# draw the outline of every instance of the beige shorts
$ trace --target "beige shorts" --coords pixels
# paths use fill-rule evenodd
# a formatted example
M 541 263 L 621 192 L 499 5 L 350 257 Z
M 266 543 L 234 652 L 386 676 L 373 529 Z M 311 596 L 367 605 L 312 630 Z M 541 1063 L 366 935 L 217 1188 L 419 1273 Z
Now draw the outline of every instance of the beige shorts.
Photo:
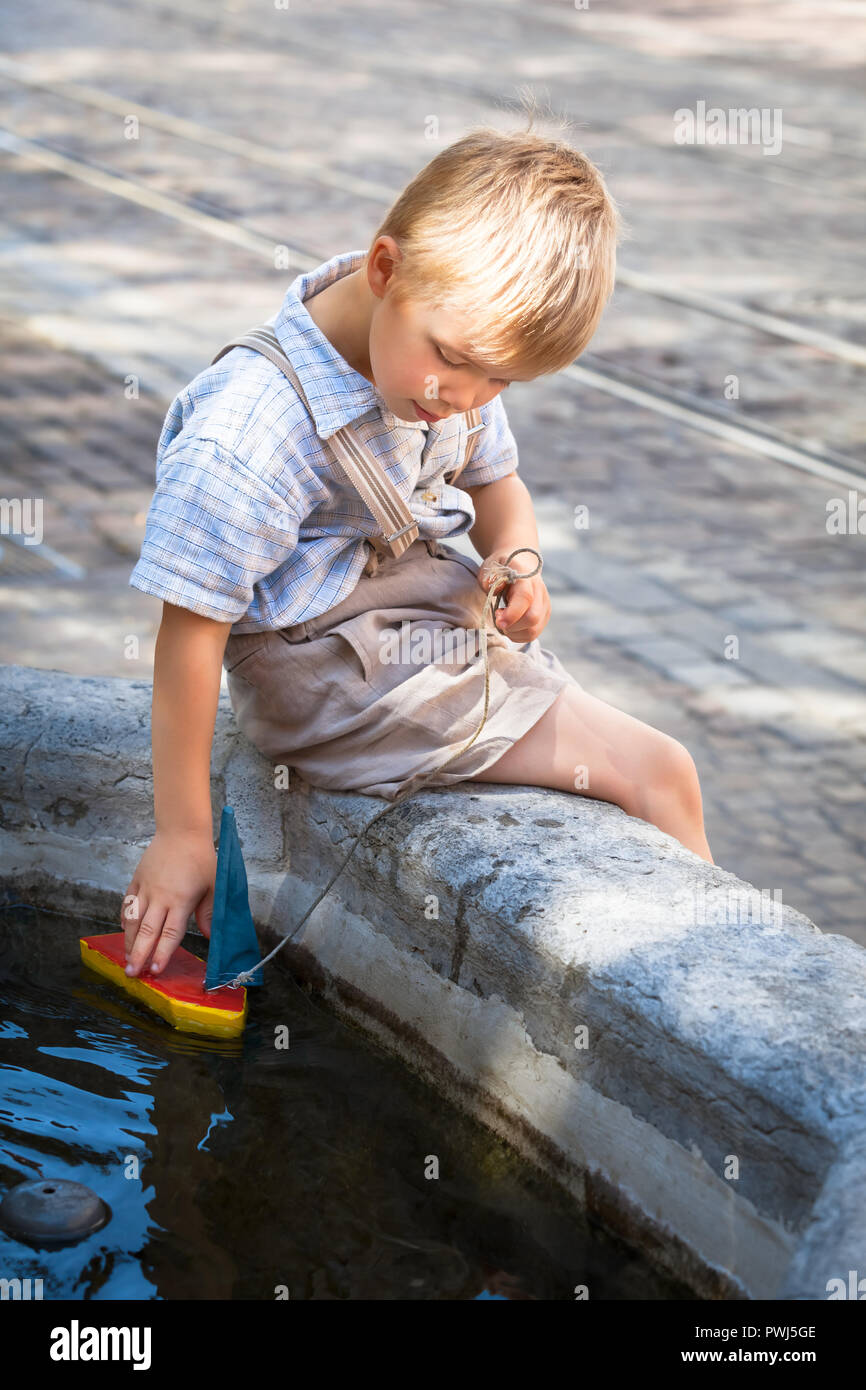
M 223 656 L 231 702 L 240 729 L 268 759 L 294 768 L 313 786 L 394 798 L 411 779 L 431 771 L 467 742 L 478 726 L 484 709 L 484 665 L 477 634 L 486 594 L 476 578 L 480 564 L 444 543 L 421 538 L 398 557 L 387 556 L 373 573 L 364 572 L 351 594 L 323 615 L 285 628 L 230 636 Z M 546 712 L 564 686 L 582 687 L 537 638 L 521 647 L 493 628 L 488 622 L 490 693 L 487 719 L 475 743 L 427 785 L 445 785 L 468 778 L 492 765 Z M 517 556 L 515 565 L 530 567 L 531 557 Z

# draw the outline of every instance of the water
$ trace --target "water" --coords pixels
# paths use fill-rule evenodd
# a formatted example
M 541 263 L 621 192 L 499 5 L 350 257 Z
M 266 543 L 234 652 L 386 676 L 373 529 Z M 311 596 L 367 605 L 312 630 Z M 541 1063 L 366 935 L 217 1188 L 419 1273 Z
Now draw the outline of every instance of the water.
M 454 1109 L 405 1066 L 313 1001 L 281 968 L 268 967 L 265 988 L 251 991 L 250 1017 L 241 1040 L 216 1041 L 181 1035 L 79 962 L 78 936 L 116 930 L 115 923 L 16 906 L 7 892 L 0 913 L 0 1196 L 22 1179 L 70 1178 L 92 1187 L 113 1209 L 110 1224 L 77 1245 L 54 1251 L 34 1249 L 0 1232 L 0 1278 L 42 1278 L 45 1299 L 275 1299 L 279 1291 L 293 1299 L 574 1299 L 574 1286 L 586 1283 L 591 1299 L 689 1299 L 689 1289 L 661 1277 L 625 1247 L 580 1219 L 556 1189 L 485 1128 Z M 290 1048 L 274 1048 L 275 1028 L 289 1026 Z M 439 1180 L 424 1177 L 430 1155 L 439 1158 Z M 187 936 L 184 946 L 203 956 L 202 938 Z

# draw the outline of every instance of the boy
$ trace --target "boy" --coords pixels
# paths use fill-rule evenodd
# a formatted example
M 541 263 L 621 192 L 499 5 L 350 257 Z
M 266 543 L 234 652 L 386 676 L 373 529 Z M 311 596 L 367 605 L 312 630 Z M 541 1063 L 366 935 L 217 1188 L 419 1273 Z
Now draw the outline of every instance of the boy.
M 164 970 L 194 911 L 200 930 L 209 935 L 216 861 L 212 835 L 210 755 L 223 661 L 237 723 L 267 757 L 296 766 L 311 783 L 392 797 L 412 776 L 438 765 L 478 727 L 484 684 L 480 663 L 384 663 L 381 638 L 408 620 L 414 636 L 478 626 L 491 564 L 523 546 L 540 550 L 530 495 L 517 474 L 516 446 L 499 395 L 513 382 L 560 370 L 589 343 L 613 286 L 619 216 L 596 167 L 569 146 L 535 135 L 479 128 L 441 152 L 406 186 L 366 250 L 341 254 L 294 281 L 271 325 L 303 388 L 300 393 L 274 363 L 249 347 L 235 347 L 196 377 L 171 405 L 158 446 L 157 483 L 141 554 L 129 582 L 164 599 L 155 657 L 152 733 L 156 832 L 126 892 L 134 900 L 122 917 L 131 974 Z M 658 825 L 709 862 L 695 762 L 677 741 L 588 694 L 538 640 L 552 608 L 539 572 L 512 584 L 489 641 L 491 707 L 481 737 L 441 780 L 479 780 L 581 791 Z M 379 528 L 326 442 L 346 424 L 362 438 L 415 516 L 420 536 L 399 556 L 380 559 L 370 548 Z M 479 411 L 483 425 L 457 487 L 445 478 L 464 455 L 469 411 Z M 480 567 L 442 541 L 466 530 L 484 562 Z M 586 785 L 576 787 L 575 768 L 586 768 Z M 526 554 L 513 562 L 524 571 L 534 563 Z

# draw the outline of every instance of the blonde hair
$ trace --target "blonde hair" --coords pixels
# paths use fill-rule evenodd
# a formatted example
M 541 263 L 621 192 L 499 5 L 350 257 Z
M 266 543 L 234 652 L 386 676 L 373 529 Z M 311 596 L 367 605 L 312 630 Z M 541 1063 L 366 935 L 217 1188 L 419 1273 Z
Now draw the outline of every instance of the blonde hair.
M 615 283 L 616 246 L 624 223 L 599 171 L 589 158 L 562 141 L 527 131 L 504 132 L 481 125 L 440 152 L 413 178 L 389 210 L 373 237 L 393 237 L 402 256 L 389 289 L 398 303 L 411 299 L 466 316 L 466 331 L 461 334 L 461 349 L 470 358 L 533 377 L 558 371 L 580 354 L 592 338 Z

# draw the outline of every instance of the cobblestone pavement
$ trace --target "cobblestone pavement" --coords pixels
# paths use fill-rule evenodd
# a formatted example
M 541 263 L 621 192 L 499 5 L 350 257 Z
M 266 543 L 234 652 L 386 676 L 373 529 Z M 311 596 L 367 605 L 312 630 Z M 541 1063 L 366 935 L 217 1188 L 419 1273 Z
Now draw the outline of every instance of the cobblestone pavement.
M 295 269 L 274 269 L 273 246 L 287 244 L 312 263 L 365 243 L 393 193 L 437 150 L 479 120 L 502 123 L 521 83 L 579 124 L 571 137 L 599 162 L 630 226 L 619 264 L 673 286 L 786 318 L 795 341 L 621 283 L 584 363 L 639 372 L 662 390 L 687 391 L 742 424 L 773 427 L 812 451 L 862 457 L 864 410 L 860 365 L 795 339 L 807 329 L 864 345 L 862 217 L 866 198 L 861 63 L 866 25 L 855 9 L 804 3 L 595 7 L 582 13 L 554 3 L 347 4 L 273 10 L 240 0 L 217 11 L 203 0 L 143 0 L 137 7 L 9 1 L 3 22 L 0 127 L 40 146 L 0 145 L 6 195 L 0 214 L 0 409 L 3 419 L 1 496 L 43 499 L 45 546 L 0 537 L 1 660 L 84 673 L 150 676 L 161 605 L 128 586 L 152 491 L 155 444 L 169 400 L 229 336 L 274 312 Z M 553 614 L 543 636 L 589 691 L 685 742 L 701 771 L 708 837 L 717 863 L 807 914 L 821 927 L 866 942 L 866 688 L 864 534 L 827 532 L 827 503 L 859 493 L 562 374 L 509 390 L 507 405 L 536 507 Z M 707 105 L 782 109 L 784 147 L 773 157 L 753 147 L 676 146 L 671 135 L 674 110 Z M 158 114 L 126 139 L 136 102 Z M 36 156 L 58 150 L 78 163 L 51 169 Z M 740 396 L 727 401 L 723 385 L 733 374 Z M 586 507 L 586 529 L 575 529 L 575 507 Z

